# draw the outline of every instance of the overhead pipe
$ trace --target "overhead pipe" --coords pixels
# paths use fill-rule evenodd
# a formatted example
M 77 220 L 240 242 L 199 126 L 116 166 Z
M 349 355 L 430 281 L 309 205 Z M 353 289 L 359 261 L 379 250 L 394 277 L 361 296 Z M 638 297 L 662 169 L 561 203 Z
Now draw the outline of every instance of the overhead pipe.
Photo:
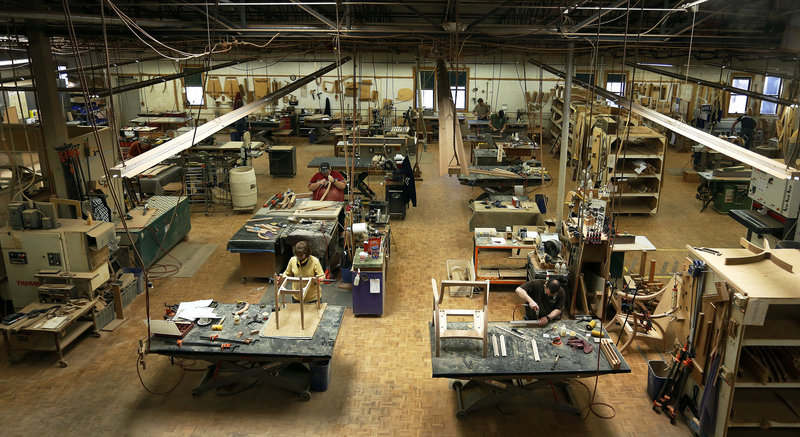
M 232 66 L 246 62 L 257 60 L 258 58 L 251 57 L 245 59 L 227 62 L 208 67 L 184 70 L 182 72 L 147 80 L 115 87 L 111 89 L 88 89 L 89 94 L 98 97 L 105 97 L 146 87 L 196 74 Z M 0 91 L 30 91 L 35 92 L 36 88 L 32 86 L 17 86 L 15 87 L 0 87 Z M 80 91 L 80 88 L 76 87 L 69 88 L 65 87 L 59 87 L 57 91 L 71 93 Z
M 340 66 L 339 62 L 335 62 L 309 75 L 299 79 L 276 91 L 262 98 L 209 121 L 204 124 L 192 129 L 161 145 L 142 154 L 127 160 L 123 164 L 119 164 L 108 170 L 112 177 L 127 177 L 136 175 L 169 157 L 180 152 L 209 137 L 238 120 L 256 111 L 311 82 Z M 341 59 L 341 64 L 348 62 L 352 58 L 348 56 Z

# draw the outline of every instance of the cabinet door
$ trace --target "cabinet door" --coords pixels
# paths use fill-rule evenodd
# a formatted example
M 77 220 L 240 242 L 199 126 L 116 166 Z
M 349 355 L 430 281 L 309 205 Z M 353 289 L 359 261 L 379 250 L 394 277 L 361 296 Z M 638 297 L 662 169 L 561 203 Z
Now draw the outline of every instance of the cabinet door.
M 360 280 L 359 285 L 353 287 L 353 312 L 357 315 L 381 315 L 383 312 L 384 286 L 384 280 L 382 272 L 378 271 L 370 271 L 368 272 L 362 271 L 360 275 Z

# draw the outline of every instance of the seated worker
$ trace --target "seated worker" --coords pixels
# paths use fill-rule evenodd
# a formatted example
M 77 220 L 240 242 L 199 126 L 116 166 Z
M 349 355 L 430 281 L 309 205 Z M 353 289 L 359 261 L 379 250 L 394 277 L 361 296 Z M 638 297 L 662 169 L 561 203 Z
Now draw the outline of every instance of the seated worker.
M 536 279 L 528 282 L 516 288 L 515 292 L 524 300 L 527 305 L 526 312 L 526 320 L 538 320 L 538 325 L 544 327 L 550 322 L 559 318 L 564 308 L 565 304 L 566 295 L 564 290 L 557 279 L 551 278 L 546 283 L 541 279 Z
M 315 277 L 306 295 L 305 300 L 306 303 L 315 302 L 321 298 L 321 291 L 319 281 L 325 278 L 325 274 L 318 259 L 311 254 L 311 249 L 309 245 L 306 241 L 299 241 L 295 246 L 293 250 L 295 256 L 291 258 L 284 273 L 277 278 L 278 284 L 285 277 Z M 302 284 L 295 282 L 293 286 L 295 290 L 300 289 Z M 293 302 L 300 302 L 297 300 L 293 297 Z
M 730 130 L 734 130 L 736 125 L 741 122 L 740 136 L 746 141 L 744 147 L 747 149 L 751 149 L 753 144 L 753 140 L 755 136 L 755 129 L 757 125 L 756 120 L 752 116 L 752 109 L 748 108 L 745 114 L 740 115 L 734 122 Z
M 489 119 L 489 123 L 491 128 L 493 132 L 498 132 L 502 135 L 505 135 L 505 132 L 508 126 L 508 121 L 503 110 L 499 110 L 496 114 L 492 114 Z
M 483 120 L 487 119 L 490 113 L 489 105 L 484 104 L 484 100 L 480 97 L 477 101 L 477 105 L 474 108 L 472 112 L 477 118 L 479 120 Z
M 329 162 L 322 162 L 317 173 L 312 177 L 308 185 L 308 189 L 313 193 L 312 200 L 344 201 L 344 193 L 343 191 L 346 186 L 346 181 L 343 175 L 337 171 L 331 171 Z

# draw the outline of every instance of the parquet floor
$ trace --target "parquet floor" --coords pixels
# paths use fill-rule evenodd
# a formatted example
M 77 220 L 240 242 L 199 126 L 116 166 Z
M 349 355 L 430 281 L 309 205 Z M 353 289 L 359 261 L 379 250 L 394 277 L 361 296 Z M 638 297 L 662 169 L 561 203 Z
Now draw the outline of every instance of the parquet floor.
M 467 199 L 481 194 L 479 190 L 459 185 L 457 179 L 434 175 L 438 162 L 422 166 L 424 181 L 417 183 L 419 206 L 410 210 L 405 221 L 392 222 L 395 246 L 389 269 L 385 314 L 379 318 L 355 318 L 349 310 L 345 315 L 332 363 L 332 378 L 328 392 L 315 394 L 309 402 L 296 401 L 295 396 L 258 385 L 238 395 L 224 398 L 209 392 L 195 399 L 189 394 L 201 373 L 181 370 L 164 357 L 149 355 L 142 379 L 151 390 L 161 393 L 178 384 L 168 395 L 149 394 L 138 381 L 135 364 L 138 339 L 144 335 L 145 298 L 142 294 L 127 310 L 127 320 L 116 332 L 81 339 L 67 351 L 68 368 L 58 368 L 52 354 L 26 354 L 19 365 L 11 366 L 0 358 L 0 435 L 6 437 L 28 435 L 253 435 L 504 435 L 525 434 L 593 436 L 690 435 L 684 424 L 670 425 L 667 419 L 653 412 L 645 392 L 647 371 L 646 360 L 660 356 L 645 346 L 631 349 L 625 356 L 634 371 L 628 375 L 600 377 L 595 400 L 613 405 L 617 416 L 607 421 L 591 415 L 585 420 L 523 403 L 505 403 L 502 409 L 490 408 L 459 421 L 455 418 L 456 400 L 446 380 L 432 379 L 427 326 L 431 313 L 430 278 L 445 276 L 445 259 L 470 258 L 472 247 L 467 225 Z M 620 228 L 647 236 L 661 250 L 654 256 L 669 267 L 685 255 L 685 243 L 714 247 L 735 245 L 743 229 L 731 220 L 710 210 L 699 213 L 699 202 L 694 199 L 695 184 L 684 183 L 679 176 L 666 175 L 660 212 L 654 217 L 621 217 Z M 240 283 L 238 256 L 225 252 L 226 241 L 250 215 L 215 212 L 209 217 L 193 213 L 189 242 L 220 244 L 207 263 L 191 279 L 157 279 L 150 298 L 151 315 L 160 316 L 164 303 L 212 297 L 219 301 L 258 300 L 261 294 L 252 290 L 266 283 Z M 330 155 L 332 146 L 314 146 L 298 143 L 298 175 L 292 179 L 257 176 L 261 199 L 289 187 L 302 192 L 314 170 L 304 167 L 314 156 Z M 493 293 L 489 320 L 508 320 L 515 301 L 513 293 Z M 689 159 L 689 155 L 669 152 L 667 167 L 680 167 Z M 557 162 L 549 158 L 544 161 L 556 179 Z M 556 184 L 543 189 L 555 204 Z M 259 157 L 255 166 L 263 172 L 268 159 Z M 578 386 L 579 400 L 585 403 L 589 396 Z M 611 414 L 609 409 L 598 407 L 600 414 Z M 198 369 L 203 363 L 186 363 Z M 582 381 L 592 388 L 592 378 Z

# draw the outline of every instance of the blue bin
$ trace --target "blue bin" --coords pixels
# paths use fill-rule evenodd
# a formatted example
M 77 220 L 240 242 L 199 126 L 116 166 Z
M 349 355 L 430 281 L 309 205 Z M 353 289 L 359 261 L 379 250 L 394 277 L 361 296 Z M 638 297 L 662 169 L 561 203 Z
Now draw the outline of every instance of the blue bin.
M 330 363 L 329 359 L 320 361 L 311 362 L 309 366 L 311 379 L 311 390 L 317 392 L 323 392 L 327 390 L 331 375 Z
M 353 279 L 352 276 L 352 270 L 348 267 L 342 267 L 341 270 L 341 282 L 344 283 L 351 283 Z
M 666 362 L 659 360 L 652 360 L 648 362 L 648 366 L 647 393 L 652 400 L 655 400 L 669 375 L 669 366 Z

